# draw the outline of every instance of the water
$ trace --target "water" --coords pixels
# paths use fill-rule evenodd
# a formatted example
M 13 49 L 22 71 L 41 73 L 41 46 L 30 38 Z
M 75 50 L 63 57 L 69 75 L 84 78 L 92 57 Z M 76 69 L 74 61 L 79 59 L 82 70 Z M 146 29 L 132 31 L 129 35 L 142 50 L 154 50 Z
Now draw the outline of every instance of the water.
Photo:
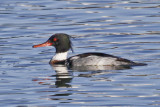
M 0 2 L 0 106 L 2 107 L 39 106 L 37 107 L 47 106 L 51 107 L 56 106 L 123 106 L 160 106 L 160 74 L 159 70 L 160 62 L 160 26 L 159 28 L 160 20 L 160 4 L 159 0 L 100 0 L 58 0 L 60 1 L 52 0 L 39 1 L 31 0 L 6 0 Z M 74 49 L 74 53 L 70 52 L 69 56 L 85 52 L 101 52 L 111 54 L 139 62 L 147 63 L 147 66 L 141 66 L 128 69 L 119 69 L 119 70 L 112 68 L 105 69 L 101 68 L 79 69 L 68 69 L 62 66 L 58 67 L 50 66 L 48 63 L 55 51 L 53 47 L 37 48 L 33 50 L 32 45 L 44 42 L 54 33 L 66 33 L 72 36 L 72 40 Z

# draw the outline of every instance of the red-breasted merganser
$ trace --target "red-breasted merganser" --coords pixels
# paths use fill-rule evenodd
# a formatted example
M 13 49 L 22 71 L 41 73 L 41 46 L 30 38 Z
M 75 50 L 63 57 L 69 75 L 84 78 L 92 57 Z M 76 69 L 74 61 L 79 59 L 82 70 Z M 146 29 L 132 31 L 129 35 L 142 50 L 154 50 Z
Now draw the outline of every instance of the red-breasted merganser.
M 54 46 L 56 50 L 56 53 L 50 61 L 50 64 L 62 64 L 72 66 L 134 66 L 141 65 L 145 65 L 147 64 L 133 62 L 133 61 L 115 56 L 103 53 L 99 53 L 95 52 L 85 53 L 73 56 L 69 58 L 67 58 L 68 51 L 71 49 L 72 49 L 72 44 L 70 40 L 70 36 L 66 34 L 62 33 L 58 33 L 53 35 L 46 41 L 47 42 L 41 44 L 35 45 L 34 44 L 33 48 L 49 46 Z

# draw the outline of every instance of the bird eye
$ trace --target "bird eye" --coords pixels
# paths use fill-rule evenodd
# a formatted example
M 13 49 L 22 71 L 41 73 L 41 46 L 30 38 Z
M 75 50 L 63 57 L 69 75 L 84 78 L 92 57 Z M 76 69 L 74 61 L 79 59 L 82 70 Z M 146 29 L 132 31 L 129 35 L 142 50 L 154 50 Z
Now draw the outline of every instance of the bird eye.
M 53 38 L 53 41 L 56 42 L 57 40 L 57 38 Z

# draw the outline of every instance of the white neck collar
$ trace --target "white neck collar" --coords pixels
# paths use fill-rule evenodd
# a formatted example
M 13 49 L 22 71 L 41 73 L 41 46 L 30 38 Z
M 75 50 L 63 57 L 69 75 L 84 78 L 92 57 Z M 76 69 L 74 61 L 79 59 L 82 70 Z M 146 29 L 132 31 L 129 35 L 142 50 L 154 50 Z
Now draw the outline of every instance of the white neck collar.
M 60 61 L 68 59 L 67 58 L 68 51 L 66 52 L 60 53 L 56 53 L 55 56 L 53 56 L 52 60 L 56 60 Z

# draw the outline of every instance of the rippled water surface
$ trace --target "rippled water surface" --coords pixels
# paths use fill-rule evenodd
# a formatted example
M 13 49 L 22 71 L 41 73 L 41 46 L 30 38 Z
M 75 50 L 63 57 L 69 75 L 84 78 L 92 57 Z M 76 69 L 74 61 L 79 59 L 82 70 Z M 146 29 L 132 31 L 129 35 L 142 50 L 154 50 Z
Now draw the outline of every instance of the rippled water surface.
M 51 107 L 56 106 L 136 106 L 159 106 L 160 104 L 160 53 L 160 0 L 44 0 L 3 0 L 0 4 L 0 107 L 23 106 L 32 106 L 37 107 L 47 106 Z M 97 67 L 92 67 L 88 69 L 68 69 L 63 66 L 50 66 L 48 63 L 50 59 L 55 53 L 55 49 L 52 47 L 37 48 L 33 50 L 32 45 L 39 43 L 45 42 L 51 35 L 56 33 L 66 33 L 72 36 L 72 40 L 74 49 L 74 53 L 70 52 L 69 56 L 85 52 L 101 52 L 111 54 L 139 62 L 146 63 L 149 65 L 145 66 L 141 66 L 124 69 L 109 68 L 105 69 Z

